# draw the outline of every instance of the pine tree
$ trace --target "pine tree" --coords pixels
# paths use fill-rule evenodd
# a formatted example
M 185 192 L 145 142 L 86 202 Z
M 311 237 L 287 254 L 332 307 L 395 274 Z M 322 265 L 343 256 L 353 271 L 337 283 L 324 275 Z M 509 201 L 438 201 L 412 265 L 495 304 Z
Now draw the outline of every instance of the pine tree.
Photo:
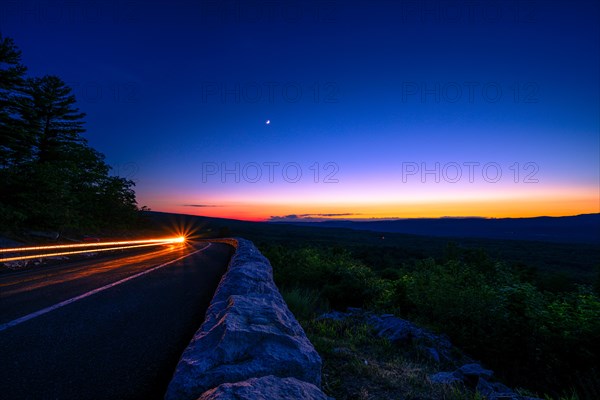
M 15 110 L 15 105 L 22 93 L 24 82 L 24 75 L 26 71 L 26 67 L 21 64 L 21 53 L 14 43 L 12 39 L 3 37 L 0 33 L 0 168 L 5 168 L 14 164 L 27 148 L 25 135 Z
M 42 163 L 58 160 L 65 153 L 69 151 L 69 146 L 85 143 L 85 141 L 80 135 L 85 132 L 83 119 L 85 115 L 75 106 L 76 100 L 70 88 L 59 78 L 55 76 L 43 76 L 45 77 L 28 79 L 24 91 L 27 96 L 22 98 L 19 104 L 19 111 L 28 135 L 33 138 L 32 156 L 35 161 Z

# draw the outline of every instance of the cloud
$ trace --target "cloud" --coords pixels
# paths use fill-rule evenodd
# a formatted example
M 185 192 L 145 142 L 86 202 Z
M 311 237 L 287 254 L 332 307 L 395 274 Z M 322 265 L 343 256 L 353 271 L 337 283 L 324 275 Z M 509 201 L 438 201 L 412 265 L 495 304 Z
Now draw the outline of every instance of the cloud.
M 294 220 L 302 218 L 295 214 L 289 214 L 291 215 L 281 216 L 271 216 L 270 219 L 273 220 L 273 219 L 280 220 Z
M 312 216 L 332 217 L 343 216 L 350 216 L 359 215 L 361 214 L 353 213 L 336 213 L 338 214 L 332 213 L 328 213 L 330 214 L 312 214 Z M 308 213 L 307 215 L 309 215 Z
M 291 214 L 283 216 L 271 216 L 268 221 L 275 222 L 289 222 L 293 221 L 306 222 L 316 222 L 325 221 L 333 218 L 331 217 L 335 217 L 354 216 L 362 214 L 350 213 L 316 213 L 312 214 Z
M 200 204 L 184 204 L 181 206 L 188 207 L 202 208 L 209 207 L 221 207 L 218 205 Z

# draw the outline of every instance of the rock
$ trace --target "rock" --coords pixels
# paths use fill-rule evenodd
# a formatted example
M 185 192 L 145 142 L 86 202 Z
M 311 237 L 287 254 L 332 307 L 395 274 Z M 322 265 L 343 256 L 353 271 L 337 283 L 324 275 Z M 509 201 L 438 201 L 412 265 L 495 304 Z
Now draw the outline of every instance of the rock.
M 429 334 L 429 340 L 434 341 L 438 350 L 438 351 L 442 351 L 450 353 L 450 352 L 453 348 L 453 346 L 449 339 L 446 335 L 442 334 L 439 335 Z
M 442 335 L 437 335 L 419 327 L 409 321 L 395 317 L 391 314 L 385 314 L 381 316 L 371 315 L 367 317 L 367 321 L 377 332 L 378 336 L 386 338 L 395 343 L 405 344 L 414 341 L 421 342 L 427 352 L 435 362 L 449 361 L 453 361 L 452 351 L 452 345 L 447 337 Z
M 368 319 L 368 323 L 374 327 L 379 337 L 384 337 L 395 343 L 400 342 L 408 342 L 413 336 L 414 326 L 409 321 L 394 317 L 390 317 L 383 319 L 376 316 L 372 316 Z
M 341 321 L 347 318 L 347 314 L 339 312 L 334 310 L 328 313 L 323 314 L 315 319 L 317 320 L 330 319 L 330 320 L 337 321 Z
M 437 335 L 419 327 L 409 321 L 394 316 L 394 314 L 388 314 L 376 315 L 358 308 L 349 307 L 347 312 L 332 311 L 316 318 L 316 320 L 330 319 L 336 321 L 341 321 L 347 318 L 360 318 L 373 327 L 379 337 L 383 337 L 394 343 L 406 344 L 415 341 L 422 342 L 420 348 L 424 350 L 432 359 L 435 363 L 446 362 L 455 362 L 455 358 L 452 354 L 453 347 L 446 335 Z
M 279 378 L 271 375 L 259 378 L 253 378 L 243 381 L 235 383 L 225 383 L 202 394 L 198 400 L 260 400 L 283 399 L 306 400 L 326 400 L 330 399 L 315 385 L 292 378 Z
M 192 400 L 209 390 L 225 383 L 245 381 L 249 379 L 272 375 L 283 378 L 295 378 L 319 387 L 321 382 L 321 358 L 288 308 L 272 280 L 272 270 L 270 264 L 254 247 L 251 242 L 241 239 L 226 273 L 223 277 L 207 311 L 205 320 L 184 352 L 181 358 L 165 395 L 165 400 Z
M 440 372 L 430 376 L 429 380 L 433 383 L 444 384 L 453 384 L 462 383 L 462 379 L 454 372 Z
M 514 393 L 510 388 L 503 384 L 498 382 L 491 383 L 491 384 L 495 392 L 504 393 Z
M 272 298 L 240 296 L 231 296 L 227 308 L 212 320 L 217 322 L 214 326 L 210 324 L 202 327 L 184 353 L 180 361 L 175 375 L 169 386 L 167 399 L 193 399 L 199 394 L 224 382 L 235 382 L 266 375 L 276 375 L 282 377 L 293 377 L 320 386 L 321 359 L 283 302 Z
M 493 375 L 493 371 L 482 368 L 480 364 L 474 363 L 469 363 L 471 364 L 466 364 L 460 367 L 459 370 L 462 374 L 468 377 L 483 377 L 489 379 Z
M 440 361 L 440 357 L 438 352 L 435 348 L 431 347 L 422 347 L 434 362 L 439 363 Z
M 484 397 L 489 400 L 520 400 L 521 398 L 508 387 L 500 383 L 492 383 L 488 381 L 484 378 L 479 378 L 479 380 L 476 387 L 476 391 Z
M 456 372 L 463 376 L 463 381 L 465 384 L 467 386 L 474 389 L 478 386 L 480 380 L 483 378 L 489 379 L 493 375 L 493 371 L 484 369 L 479 364 L 475 363 L 469 363 L 471 364 L 466 364 L 460 367 Z
M 496 391 L 495 390 L 491 383 L 484 379 L 485 378 L 480 378 L 477 384 L 476 389 L 477 392 L 486 398 L 487 398 L 492 394 Z
M 266 294 L 278 292 L 272 278 L 272 271 L 269 264 L 257 262 L 253 260 L 248 263 L 244 263 L 238 256 L 235 261 L 243 263 L 235 268 L 230 268 L 221 281 L 213 297 L 212 302 L 226 301 L 231 294 L 241 295 L 252 294 Z

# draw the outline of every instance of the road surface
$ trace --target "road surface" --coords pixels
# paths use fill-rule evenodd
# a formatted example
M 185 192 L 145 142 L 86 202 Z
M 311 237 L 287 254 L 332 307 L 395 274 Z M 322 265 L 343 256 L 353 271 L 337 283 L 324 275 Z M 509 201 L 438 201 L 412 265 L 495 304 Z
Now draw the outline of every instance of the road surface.
M 229 245 L 198 243 L 161 247 L 133 254 L 121 253 L 96 260 L 92 259 L 26 271 L 0 274 L 0 396 L 3 400 L 18 399 L 161 399 L 181 354 L 203 321 L 206 310 L 233 251 Z

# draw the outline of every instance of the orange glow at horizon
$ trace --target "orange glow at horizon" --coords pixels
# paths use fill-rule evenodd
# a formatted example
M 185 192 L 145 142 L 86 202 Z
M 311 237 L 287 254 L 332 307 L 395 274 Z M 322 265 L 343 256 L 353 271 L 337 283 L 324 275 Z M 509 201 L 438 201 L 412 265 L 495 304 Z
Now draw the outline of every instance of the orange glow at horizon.
M 348 195 L 342 201 L 335 198 L 311 198 L 303 202 L 286 197 L 267 199 L 251 198 L 245 201 L 239 198 L 233 200 L 217 199 L 213 201 L 221 206 L 198 209 L 177 205 L 171 206 L 165 201 L 160 211 L 220 218 L 254 221 L 268 221 L 271 217 L 293 215 L 329 219 L 351 219 L 356 220 L 418 218 L 462 217 L 507 218 L 519 218 L 545 216 L 569 216 L 583 214 L 600 213 L 600 197 L 596 190 L 588 188 L 556 188 L 543 190 L 514 192 L 500 190 L 494 193 L 456 193 L 452 195 L 424 195 L 408 194 L 404 197 L 380 196 L 380 200 L 370 200 L 363 198 L 352 201 L 346 200 L 356 198 Z

